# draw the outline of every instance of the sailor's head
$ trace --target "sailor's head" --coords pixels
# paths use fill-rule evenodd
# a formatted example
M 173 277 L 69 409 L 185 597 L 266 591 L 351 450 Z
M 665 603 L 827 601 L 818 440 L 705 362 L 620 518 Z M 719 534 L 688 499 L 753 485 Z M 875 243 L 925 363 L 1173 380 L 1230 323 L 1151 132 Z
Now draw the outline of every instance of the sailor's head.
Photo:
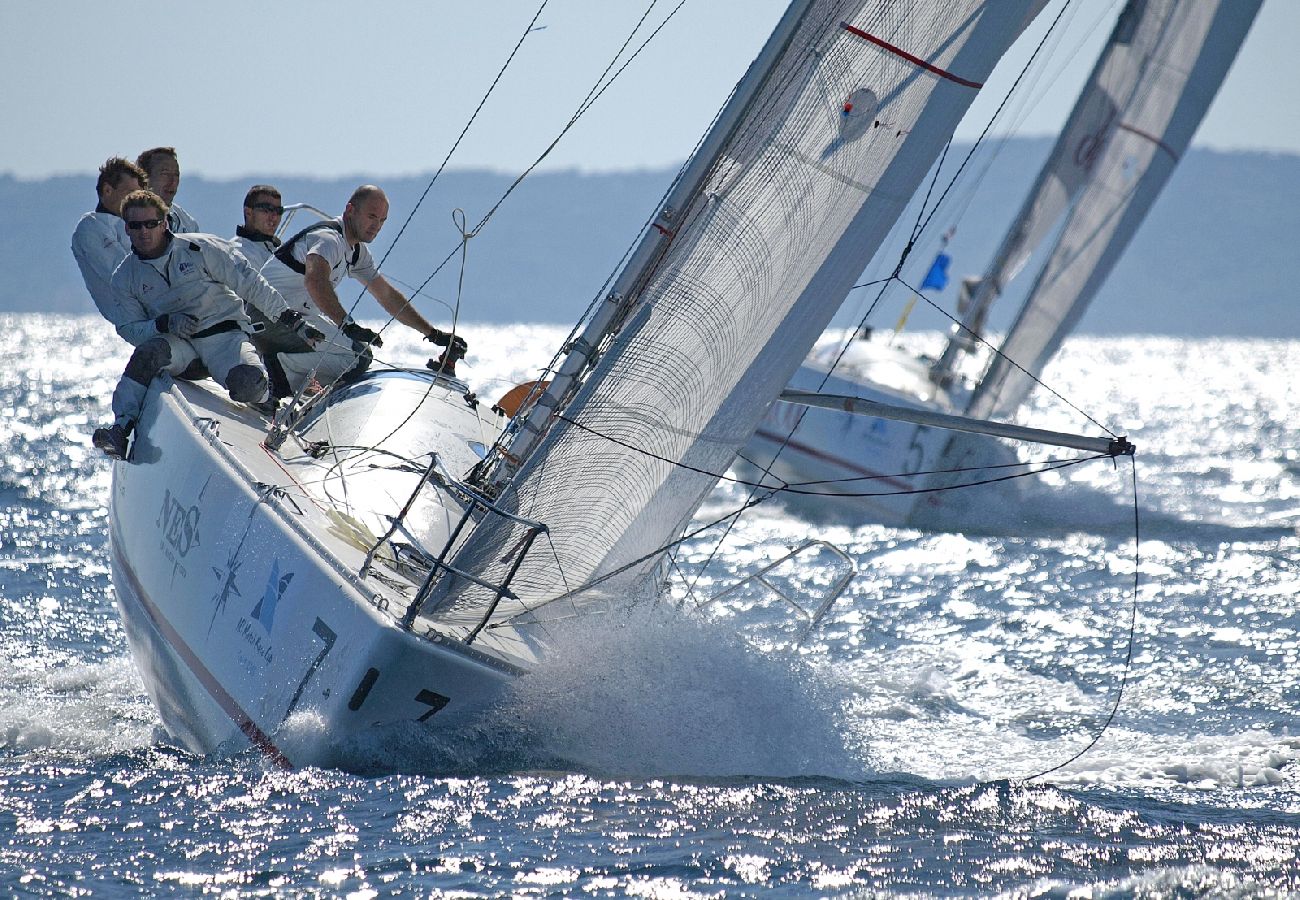
M 344 225 L 349 239 L 363 243 L 370 243 L 377 237 L 387 218 L 389 209 L 388 199 L 382 189 L 373 185 L 362 185 L 354 191 L 346 206 L 343 216 Z
M 123 199 L 132 192 L 140 189 L 147 184 L 147 177 L 144 171 L 136 164 L 122 157 L 111 157 L 100 167 L 96 188 L 100 205 L 114 213 L 119 215 Z
M 165 246 L 168 232 L 166 217 L 170 207 L 157 194 L 147 189 L 132 191 L 123 199 L 121 213 L 133 248 L 141 257 L 150 258 L 159 255 Z
M 138 166 L 146 172 L 150 188 L 158 194 L 170 208 L 180 185 L 180 169 L 175 149 L 171 147 L 157 147 L 142 152 L 136 160 Z
M 284 210 L 281 193 L 273 185 L 259 184 L 251 187 L 246 194 L 243 206 L 244 224 L 246 228 L 267 235 L 274 234 L 280 223 Z

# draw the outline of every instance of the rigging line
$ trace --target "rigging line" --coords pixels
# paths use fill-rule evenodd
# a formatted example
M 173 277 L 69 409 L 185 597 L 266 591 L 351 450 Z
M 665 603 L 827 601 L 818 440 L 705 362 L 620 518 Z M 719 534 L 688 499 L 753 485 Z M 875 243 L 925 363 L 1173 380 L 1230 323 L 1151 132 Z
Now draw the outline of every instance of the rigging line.
M 899 275 L 910 252 L 923 229 L 922 219 L 935 187 L 939 180 L 939 176 L 952 145 L 951 138 L 944 146 L 939 159 L 933 167 L 933 174 L 930 180 L 924 197 L 918 210 L 918 215 L 908 242 L 901 254 L 893 275 Z
M 1136 637 L 1136 621 L 1140 583 L 1140 518 L 1138 500 L 1138 488 L 1135 459 L 1130 458 L 1133 500 L 1134 551 L 1133 597 L 1131 607 L 1127 646 L 1123 669 L 1112 706 L 1105 720 L 1090 741 L 1081 749 L 1064 761 L 1052 767 L 1021 779 L 1027 782 L 1040 778 L 1064 768 L 1088 753 L 1101 739 L 1115 719 L 1131 674 Z
M 787 483 L 790 487 L 801 488 L 831 484 L 845 484 L 863 481 L 893 479 L 940 474 L 954 474 L 968 472 L 993 471 L 1003 469 L 1027 468 L 1033 466 L 1046 466 L 1079 459 L 1079 457 L 1056 457 L 1045 459 L 1021 461 L 991 465 L 955 467 L 946 469 L 928 470 L 891 474 L 884 474 L 848 477 L 849 478 L 813 480 Z M 1081 458 L 1085 460 L 1112 458 L 1105 455 Z
M 427 185 L 376 267 L 381 267 L 405 232 L 434 185 L 446 167 L 507 70 L 548 4 L 550 0 L 542 0 L 536 11 L 478 104 Z
M 392 241 L 376 265 L 376 270 L 380 270 L 406 231 L 413 219 L 486 103 L 527 38 L 549 1 L 543 0 L 504 62 L 437 170 L 433 175 Z M 351 318 L 367 289 L 363 286 L 347 311 L 347 316 Z M 392 324 L 396 317 L 392 314 L 379 331 L 380 335 Z M 414 291 L 413 296 L 419 294 L 433 277 L 432 275 Z M 439 271 L 454 254 L 454 249 L 435 271 Z M 412 298 L 407 298 L 407 305 L 412 306 Z M 360 351 L 353 358 L 360 359 Z
M 623 573 L 660 554 L 679 546 L 689 540 L 729 519 L 738 517 L 749 509 L 769 500 L 777 492 L 773 490 L 761 497 L 747 499 L 745 503 L 730 512 L 643 555 L 616 569 L 540 604 L 538 608 L 565 599 L 593 588 Z
M 894 491 L 868 492 L 829 492 L 806 490 L 806 486 L 840 483 L 883 478 L 896 478 L 901 476 L 867 476 L 845 479 L 787 483 L 779 478 L 782 484 L 774 485 L 735 478 L 669 459 L 586 426 L 562 414 L 556 414 L 557 418 L 585 432 L 657 461 L 718 480 L 752 488 L 751 496 L 761 490 L 780 493 L 837 498 L 904 495 L 939 492 L 996 483 L 1071 467 L 1078 464 L 1112 457 L 1102 454 L 1079 457 L 1055 458 L 1044 461 L 1002 464 L 994 466 L 968 467 L 903 474 L 949 474 L 972 471 L 988 471 L 1004 468 L 1016 468 L 1039 465 L 1039 469 L 953 485 Z M 715 554 L 710 554 L 705 567 Z
M 992 127 L 1017 91 L 1049 39 L 1056 30 L 1066 10 L 1072 5 L 1068 0 L 1062 6 L 1046 32 L 1006 93 L 956 171 L 950 180 L 933 208 L 923 221 L 920 230 L 927 228 L 930 222 L 969 163 L 976 151 L 984 141 Z
M 542 153 L 507 189 L 492 208 L 488 211 L 474 228 L 473 233 L 477 234 L 488 222 L 513 191 L 542 163 L 566 134 L 652 41 L 656 38 L 667 24 L 685 4 L 688 0 L 681 0 L 678 4 L 652 32 L 613 75 L 581 104 L 577 111 L 552 142 Z M 651 7 L 656 4 L 658 0 L 653 0 Z
M 899 278 L 898 282 L 924 300 L 928 304 L 982 344 L 1030 379 L 1038 386 L 1047 391 L 1071 409 L 1114 438 L 1117 434 L 1045 383 L 1039 378 L 994 346 L 981 335 L 968 328 L 957 319 L 916 288 Z
M 612 61 L 570 119 L 548 146 L 543 151 L 512 183 L 473 229 L 471 234 L 478 234 L 499 209 L 514 190 L 544 161 L 578 121 L 616 80 L 676 14 L 688 0 L 681 0 L 678 4 L 613 75 L 606 80 L 605 76 L 613 65 Z M 419 286 L 421 290 L 434 278 L 454 255 L 456 251 L 452 249 Z M 614 58 L 615 62 L 641 26 L 645 18 L 659 0 L 652 0 L 650 7 L 642 17 Z

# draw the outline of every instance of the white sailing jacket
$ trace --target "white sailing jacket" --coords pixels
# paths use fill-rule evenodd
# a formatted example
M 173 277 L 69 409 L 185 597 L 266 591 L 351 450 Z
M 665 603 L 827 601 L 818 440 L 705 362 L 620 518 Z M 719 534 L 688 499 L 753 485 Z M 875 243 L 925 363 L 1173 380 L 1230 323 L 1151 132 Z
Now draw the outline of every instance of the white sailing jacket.
M 173 234 L 188 233 L 199 233 L 201 230 L 195 218 L 182 207 L 174 203 L 170 208 L 167 217 L 169 229 Z
M 262 235 L 248 231 L 241 226 L 234 237 L 230 239 L 230 243 L 248 260 L 251 265 L 266 277 L 266 264 L 280 244 L 279 239 L 273 236 Z
M 82 216 L 73 232 L 71 248 L 87 288 L 96 306 L 108 321 L 115 322 L 121 317 L 116 311 L 116 303 L 110 283 L 113 272 L 131 250 L 124 222 L 119 216 L 105 210 L 97 209 Z
M 243 308 L 246 300 L 274 322 L 288 308 L 283 298 L 225 239 L 205 234 L 174 234 L 162 256 L 151 260 L 142 259 L 133 252 L 124 259 L 113 274 L 111 282 L 119 317 L 111 320 L 122 337 L 136 345 L 160 333 L 154 321 L 164 313 L 186 313 L 199 319 L 198 329 L 203 330 L 227 321 L 236 322 L 244 332 L 251 332 L 251 323 Z

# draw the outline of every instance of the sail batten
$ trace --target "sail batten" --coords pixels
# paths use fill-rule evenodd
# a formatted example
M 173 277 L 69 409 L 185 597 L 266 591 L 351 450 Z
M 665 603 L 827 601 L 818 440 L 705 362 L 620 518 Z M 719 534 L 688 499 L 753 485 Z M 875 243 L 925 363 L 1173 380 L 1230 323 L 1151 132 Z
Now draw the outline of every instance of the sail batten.
M 680 534 L 717 478 L 727 468 L 832 316 L 950 136 L 977 91 L 928 71 L 910 59 L 866 44 L 842 24 L 886 39 L 919 60 L 969 81 L 982 82 L 1043 0 L 941 0 L 900 5 L 876 0 L 815 0 L 800 4 L 747 96 L 722 133 L 706 141 L 712 156 L 692 163 L 699 176 L 673 212 L 670 239 L 658 240 L 637 269 L 618 278 L 627 288 L 615 329 L 588 339 L 604 349 L 568 403 L 547 420 L 539 441 L 499 496 L 502 507 L 549 526 L 549 543 L 523 562 L 511 587 L 520 600 L 502 603 L 497 616 L 507 617 L 540 608 L 555 616 L 655 585 L 663 547 Z M 511 521 L 489 519 L 480 523 L 457 557 L 457 567 L 490 574 L 511 567 L 518 537 Z M 437 602 L 437 615 L 446 621 L 470 621 L 489 600 L 477 586 L 453 586 Z M 573 590 L 617 572 L 594 592 Z

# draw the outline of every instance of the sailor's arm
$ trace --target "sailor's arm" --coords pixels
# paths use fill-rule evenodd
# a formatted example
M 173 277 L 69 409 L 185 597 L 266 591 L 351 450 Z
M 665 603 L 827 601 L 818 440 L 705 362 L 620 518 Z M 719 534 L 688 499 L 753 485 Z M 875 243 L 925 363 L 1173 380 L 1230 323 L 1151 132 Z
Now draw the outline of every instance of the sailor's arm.
M 290 308 L 279 293 L 235 247 L 228 242 L 214 239 L 212 243 L 205 241 L 199 243 L 206 267 L 237 294 L 244 301 L 254 307 L 270 320 L 277 321 Z
M 331 267 L 323 257 L 309 252 L 304 263 L 305 268 L 304 283 L 306 289 L 320 312 L 337 325 L 342 325 L 346 318 L 346 313 L 330 279 Z
M 111 316 L 105 313 L 119 335 L 130 344 L 137 346 L 163 332 L 157 325 L 157 317 L 148 310 L 136 297 L 132 280 L 124 262 L 116 270 L 111 280 L 111 287 L 114 300 Z
M 375 275 L 365 286 L 375 297 L 383 309 L 398 321 L 427 337 L 434 333 L 434 326 L 426 320 L 402 293 L 394 287 L 381 275 Z

